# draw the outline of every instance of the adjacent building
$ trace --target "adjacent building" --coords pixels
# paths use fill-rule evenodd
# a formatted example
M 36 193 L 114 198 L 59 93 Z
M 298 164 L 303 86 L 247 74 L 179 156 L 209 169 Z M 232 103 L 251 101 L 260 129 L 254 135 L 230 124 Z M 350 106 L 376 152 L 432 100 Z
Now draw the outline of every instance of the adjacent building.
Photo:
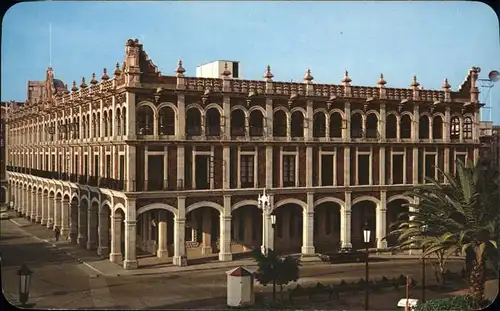
M 137 39 L 126 41 L 124 65 L 117 65 L 113 73 L 104 71 L 99 81 L 94 73 L 89 81 L 73 82 L 70 88 L 55 78 L 52 68 L 47 69 L 46 81 L 29 83 L 27 101 L 9 114 L 9 181 L 15 208 L 32 220 L 50 228 L 59 227 L 63 235 L 84 247 L 92 249 L 129 269 L 138 268 L 137 251 L 148 252 L 160 257 L 173 257 L 174 264 L 181 264 L 183 257 L 216 256 L 223 261 L 232 260 L 232 254 L 246 251 L 263 243 L 263 228 L 268 232 L 266 244 L 282 252 L 312 254 L 344 248 L 362 248 L 362 226 L 366 222 L 373 231 L 372 247 L 385 248 L 395 242 L 384 240 L 390 224 L 413 198 L 403 196 L 406 190 L 430 177 L 445 181 L 437 168 L 447 172 L 455 171 L 455 159 L 479 159 L 479 108 L 477 81 L 479 68 L 471 67 L 459 89 L 453 90 L 446 79 L 441 90 L 422 90 L 415 76 L 408 88 L 388 88 L 382 74 L 374 86 L 355 86 L 347 71 L 339 84 L 317 84 L 308 69 L 301 83 L 275 81 L 269 65 L 262 80 L 242 80 L 238 61 L 215 62 L 198 70 L 198 77 L 188 77 L 180 60 L 174 75 L 162 75 Z M 278 220 L 274 227 L 258 207 L 257 197 L 266 189 Z

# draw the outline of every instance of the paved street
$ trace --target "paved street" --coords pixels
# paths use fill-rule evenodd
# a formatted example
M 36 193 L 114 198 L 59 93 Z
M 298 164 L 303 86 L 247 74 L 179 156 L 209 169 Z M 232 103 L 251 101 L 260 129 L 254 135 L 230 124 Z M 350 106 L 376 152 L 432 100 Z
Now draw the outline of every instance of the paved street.
M 244 260 L 227 263 L 208 263 L 181 268 L 170 265 L 165 265 L 158 269 L 151 268 L 139 269 L 129 273 L 122 268 L 64 241 L 53 244 L 50 237 L 51 231 L 22 219 L 16 218 L 12 220 L 1 220 L 0 248 L 2 259 L 2 282 L 6 295 L 11 302 L 17 303 L 18 279 L 16 272 L 23 261 L 34 271 L 30 302 L 36 303 L 36 307 L 41 308 L 59 307 L 66 308 L 223 308 L 226 302 L 226 271 L 239 264 L 252 267 L 250 260 Z M 312 285 L 318 282 L 329 284 L 343 279 L 356 281 L 364 277 L 365 269 L 363 264 L 341 264 L 333 265 L 320 262 L 304 263 L 299 284 Z M 416 259 L 404 259 L 399 257 L 380 259 L 379 255 L 379 261 L 370 263 L 370 278 L 376 278 L 398 276 L 402 273 L 412 276 L 420 283 L 421 264 Z M 448 266 L 449 270 L 460 271 L 463 262 L 454 259 Z M 434 272 L 428 265 L 427 284 L 435 284 Z M 394 306 L 402 293 L 394 292 L 394 301 L 387 301 L 385 307 Z M 270 292 L 272 287 L 263 288 L 257 285 L 256 292 Z M 421 289 L 415 289 L 411 296 L 419 298 Z

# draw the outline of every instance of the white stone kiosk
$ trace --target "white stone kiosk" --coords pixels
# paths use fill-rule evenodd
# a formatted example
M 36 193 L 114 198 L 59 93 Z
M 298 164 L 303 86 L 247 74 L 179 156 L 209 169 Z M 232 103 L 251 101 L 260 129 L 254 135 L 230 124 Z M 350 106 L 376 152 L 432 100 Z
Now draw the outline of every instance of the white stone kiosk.
M 241 266 L 226 272 L 227 274 L 227 305 L 230 306 L 235 307 L 253 305 L 255 301 L 254 286 L 254 278 L 253 276 L 254 272 L 244 267 Z

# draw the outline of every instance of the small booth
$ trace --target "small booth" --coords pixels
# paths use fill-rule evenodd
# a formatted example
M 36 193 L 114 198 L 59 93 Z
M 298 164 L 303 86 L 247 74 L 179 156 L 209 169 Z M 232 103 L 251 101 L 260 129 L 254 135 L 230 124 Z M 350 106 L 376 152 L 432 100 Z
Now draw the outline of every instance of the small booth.
M 398 307 L 403 308 L 404 308 L 405 311 L 412 311 L 416 307 L 418 303 L 418 299 L 404 298 L 402 299 L 400 299 L 397 305 Z
M 232 307 L 236 307 L 253 305 L 255 301 L 254 284 L 254 272 L 244 267 L 241 266 L 226 272 L 227 274 L 227 305 Z

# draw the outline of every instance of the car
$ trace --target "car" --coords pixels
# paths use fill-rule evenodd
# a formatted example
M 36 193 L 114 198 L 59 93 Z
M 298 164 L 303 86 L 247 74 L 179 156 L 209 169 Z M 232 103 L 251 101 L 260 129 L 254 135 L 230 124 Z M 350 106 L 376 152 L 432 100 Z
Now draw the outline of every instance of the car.
M 9 219 L 9 217 L 8 213 L 1 213 L 0 215 L 0 219 L 3 219 L 1 220 L 5 219 Z

